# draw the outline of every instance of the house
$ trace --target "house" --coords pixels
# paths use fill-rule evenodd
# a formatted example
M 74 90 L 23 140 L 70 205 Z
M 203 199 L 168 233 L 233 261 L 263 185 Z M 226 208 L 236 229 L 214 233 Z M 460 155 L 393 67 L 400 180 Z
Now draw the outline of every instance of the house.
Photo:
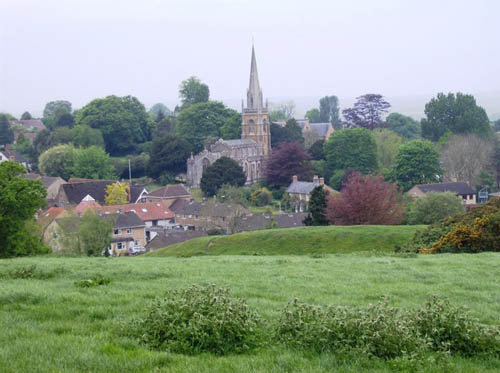
M 26 170 L 30 171 L 31 169 L 31 165 L 30 165 L 28 160 L 26 159 L 20 154 L 14 150 L 12 148 L 10 144 L 6 144 L 5 147 L 4 151 L 2 153 L 7 159 L 8 160 L 21 164 Z
M 36 214 L 37 222 L 39 226 L 41 229 L 41 234 L 43 238 L 45 233 L 45 232 L 48 226 L 56 219 L 63 217 L 66 211 L 62 208 L 58 207 L 49 207 L 49 208 Z
M 146 243 L 146 236 L 145 225 L 139 217 L 132 212 L 118 214 L 102 215 L 100 217 L 112 223 L 111 242 L 109 249 L 113 255 L 127 255 L 133 252 L 144 250 Z M 72 216 L 55 219 L 46 228 L 43 236 L 44 242 L 56 252 L 64 249 L 67 244 L 62 238 L 62 232 L 76 232 L 81 222 L 82 217 L 78 216 Z
M 320 178 L 315 175 L 312 182 L 299 181 L 297 176 L 295 174 L 292 179 L 292 183 L 287 187 L 286 192 L 291 198 L 297 201 L 296 208 L 297 211 L 304 211 L 309 201 L 311 191 L 317 186 L 321 186 L 325 189 L 332 194 L 339 193 L 333 189 L 325 184 L 324 183 L 324 178 Z
M 32 141 L 35 139 L 38 133 L 46 129 L 45 125 L 43 123 L 40 119 L 31 119 L 27 120 L 14 120 L 10 122 L 10 124 L 14 132 L 16 141 L 19 136 L 22 133 L 24 136 Z
M 173 212 L 168 207 L 168 202 L 161 200 L 155 202 L 151 202 L 121 205 L 103 206 L 98 209 L 98 213 L 103 214 L 125 213 L 132 212 L 136 214 L 144 222 L 146 229 L 152 227 L 157 227 L 172 228 L 175 224 L 175 217 Z
M 195 238 L 205 236 L 208 234 L 203 231 L 179 231 L 171 230 L 173 231 L 157 232 L 151 240 L 146 246 L 146 251 L 152 251 Z
M 332 124 L 328 122 L 326 123 L 311 123 L 307 117 L 303 119 L 296 119 L 297 124 L 301 127 L 304 138 L 308 134 L 312 134 L 315 140 L 315 141 L 320 140 L 328 140 L 335 130 Z M 284 120 L 274 122 L 282 127 L 286 126 L 286 121 Z
M 265 229 L 273 227 L 274 224 L 276 228 L 287 228 L 304 226 L 303 221 L 307 215 L 307 213 L 286 213 L 282 214 L 269 216 L 267 215 L 253 214 L 255 215 L 237 217 L 234 232 L 245 232 Z
M 190 192 L 181 184 L 172 184 L 156 190 L 143 196 L 144 202 L 156 202 L 162 200 L 166 202 L 168 206 L 176 200 L 192 200 L 192 196 Z
M 199 230 L 206 230 L 214 228 L 218 229 L 222 229 L 227 232 L 232 233 L 234 229 L 235 219 L 240 216 L 250 215 L 250 212 L 242 206 L 237 204 L 232 204 L 220 203 L 212 201 L 207 201 L 201 202 L 191 201 L 175 211 L 175 223 L 182 226 L 186 229 Z
M 467 183 L 463 182 L 449 182 L 445 183 L 441 183 L 425 184 L 416 185 L 406 193 L 414 199 L 422 197 L 427 193 L 431 193 L 432 192 L 436 193 L 449 192 L 455 193 L 458 197 L 462 198 L 464 205 L 472 205 L 476 204 L 476 193 Z
M 66 183 L 63 179 L 59 177 L 55 177 L 45 176 L 34 173 L 28 173 L 23 176 L 27 179 L 36 180 L 40 180 L 46 189 L 47 191 L 47 196 L 46 198 L 49 206 L 55 206 L 57 194 L 61 185 Z
M 78 205 L 82 200 L 88 196 L 92 197 L 96 201 L 101 205 L 105 204 L 106 187 L 119 181 L 109 180 L 88 180 L 90 181 L 71 182 L 61 185 L 56 197 L 55 204 L 60 207 L 64 207 L 70 205 Z M 145 188 L 131 185 L 130 190 L 129 197 L 129 203 L 135 203 L 140 202 L 147 193 Z
M 0 151 L 0 163 L 7 161 L 9 161 L 9 160 L 8 156 L 7 156 L 5 151 Z

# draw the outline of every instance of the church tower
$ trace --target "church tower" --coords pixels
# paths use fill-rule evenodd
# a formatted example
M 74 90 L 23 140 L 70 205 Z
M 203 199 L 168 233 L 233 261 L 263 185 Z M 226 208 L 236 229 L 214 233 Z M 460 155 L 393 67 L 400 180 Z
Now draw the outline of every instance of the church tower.
M 263 97 L 259 82 L 254 47 L 252 46 L 251 66 L 250 75 L 249 87 L 247 91 L 247 98 L 246 107 L 242 109 L 242 139 L 249 139 L 253 140 L 262 146 L 264 151 L 264 155 L 269 156 L 271 147 L 270 144 L 270 125 L 267 104 L 264 106 L 263 101 Z

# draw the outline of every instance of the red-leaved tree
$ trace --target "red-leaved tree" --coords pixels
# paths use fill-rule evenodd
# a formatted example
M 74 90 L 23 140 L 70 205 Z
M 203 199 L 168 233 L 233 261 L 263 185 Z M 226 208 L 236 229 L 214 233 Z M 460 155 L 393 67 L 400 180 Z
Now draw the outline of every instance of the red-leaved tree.
M 288 186 L 291 182 L 294 175 L 298 176 L 299 180 L 308 180 L 312 178 L 312 169 L 309 160 L 310 160 L 310 156 L 299 143 L 295 142 L 283 143 L 273 150 L 267 164 L 266 180 L 270 186 L 276 188 Z
M 401 195 L 398 191 L 396 185 L 384 181 L 382 177 L 369 175 L 365 176 L 358 172 L 351 173 L 348 182 L 342 190 L 340 194 L 330 195 L 326 212 L 326 216 L 330 220 L 331 224 L 338 225 L 391 225 L 400 224 L 404 216 L 404 206 Z

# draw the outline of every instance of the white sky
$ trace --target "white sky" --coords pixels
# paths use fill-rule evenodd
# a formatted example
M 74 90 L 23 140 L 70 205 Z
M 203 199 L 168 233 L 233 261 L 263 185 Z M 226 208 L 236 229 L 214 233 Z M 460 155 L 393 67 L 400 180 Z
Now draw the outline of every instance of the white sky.
M 244 97 L 249 75 L 251 43 L 254 37 L 260 78 L 265 97 L 315 98 L 328 94 L 351 97 L 370 92 L 391 96 L 432 95 L 440 91 L 460 91 L 470 93 L 500 92 L 500 0 L 342 0 L 266 0 L 181 0 L 0 0 L 0 110 L 19 115 L 26 109 L 39 116 L 46 101 L 66 98 L 77 108 L 96 98 L 111 94 L 136 96 L 148 106 L 156 102 L 163 102 L 171 106 L 178 100 L 178 85 L 184 79 L 195 74 L 210 86 L 212 99 L 235 101 Z

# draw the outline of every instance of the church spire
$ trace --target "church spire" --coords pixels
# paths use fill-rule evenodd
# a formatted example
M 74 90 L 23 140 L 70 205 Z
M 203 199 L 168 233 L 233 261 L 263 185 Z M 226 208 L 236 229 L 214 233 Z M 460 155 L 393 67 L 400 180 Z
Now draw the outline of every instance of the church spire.
M 252 44 L 252 49 L 251 66 L 249 86 L 247 93 L 247 109 L 260 109 L 263 107 L 262 90 L 261 92 L 259 81 L 254 47 Z

